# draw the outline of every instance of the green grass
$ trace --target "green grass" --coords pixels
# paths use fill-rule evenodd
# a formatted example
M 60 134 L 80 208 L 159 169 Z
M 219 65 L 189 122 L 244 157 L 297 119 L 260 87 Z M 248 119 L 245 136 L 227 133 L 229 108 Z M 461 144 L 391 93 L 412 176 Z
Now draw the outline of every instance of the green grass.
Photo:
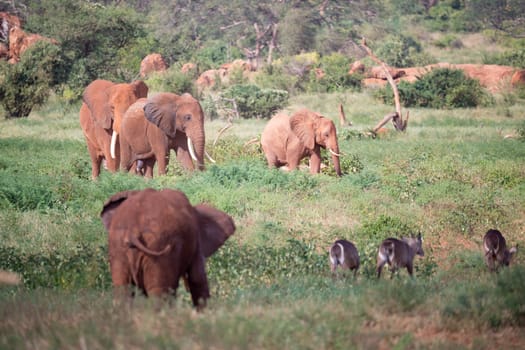
M 525 125 L 525 102 L 518 98 L 510 105 L 462 110 L 411 110 L 408 131 L 400 134 L 387 124 L 388 134 L 374 140 L 366 132 L 394 108 L 376 102 L 370 92 L 315 95 L 293 97 L 288 112 L 306 106 L 334 119 L 338 127 L 338 103 L 343 103 L 347 118 L 354 126 L 338 128 L 340 147 L 354 170 L 337 179 L 328 173 L 313 176 L 304 171 L 288 173 L 267 168 L 259 146 L 244 143 L 259 136 L 267 120 L 236 120 L 214 146 L 214 141 L 225 120 L 206 121 L 207 150 L 218 160 L 203 172 L 188 174 L 179 171 L 173 156 L 168 176 L 147 180 L 127 174 L 103 173 L 97 181 L 91 181 L 89 158 L 78 122 L 78 106 L 60 106 L 52 102 L 23 120 L 0 120 L 0 268 L 19 272 L 25 283 L 20 287 L 0 286 L 0 348 L 221 348 L 362 349 L 387 347 L 398 348 L 516 348 L 525 341 L 523 299 L 525 255 L 519 252 L 512 267 L 498 274 L 489 274 L 483 264 L 481 239 L 487 228 L 498 227 L 511 245 L 525 243 L 525 143 L 515 138 L 503 139 Z M 158 309 L 155 301 L 137 298 L 131 309 L 113 305 L 107 257 L 107 237 L 98 215 L 105 200 L 117 191 L 147 188 L 180 188 L 194 204 L 205 201 L 231 214 L 238 228 L 234 236 L 207 262 L 212 298 L 204 315 L 193 314 L 188 293 L 181 288 L 175 301 Z M 399 271 L 391 281 L 388 272 L 379 282 L 375 278 L 375 261 L 379 242 L 386 237 L 420 232 L 424 235 L 425 258 L 415 257 L 415 279 L 408 278 L 406 271 Z M 334 280 L 329 271 L 327 248 L 338 237 L 354 241 L 360 253 L 362 265 L 356 281 L 348 273 Z

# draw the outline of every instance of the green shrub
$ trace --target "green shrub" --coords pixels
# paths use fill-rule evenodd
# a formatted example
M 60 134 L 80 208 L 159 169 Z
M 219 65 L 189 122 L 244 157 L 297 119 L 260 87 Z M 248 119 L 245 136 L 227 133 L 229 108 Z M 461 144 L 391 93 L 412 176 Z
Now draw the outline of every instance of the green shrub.
M 340 166 L 342 175 L 357 173 L 361 172 L 364 168 L 364 164 L 362 162 L 360 158 L 357 154 L 348 154 L 340 157 Z M 326 164 L 327 166 L 321 169 L 321 173 L 332 176 L 336 176 L 335 169 L 331 160 L 331 155 L 327 150 L 323 150 L 321 154 L 322 159 L 322 163 Z
M 304 90 L 301 85 L 301 79 L 297 76 L 291 75 L 285 72 L 282 65 L 276 65 L 272 65 L 264 66 L 259 74 L 257 74 L 255 80 L 256 84 L 262 88 L 269 88 L 287 91 L 291 95 Z
M 308 91 L 323 92 L 330 92 L 343 91 L 348 89 L 359 90 L 361 87 L 361 81 L 363 77 L 359 74 L 348 74 L 348 72 L 351 62 L 350 58 L 339 53 L 335 53 L 321 58 L 320 67 L 324 73 L 324 76 L 320 78 L 316 77 L 315 70 L 310 70 L 310 80 L 307 89 Z
M 441 307 L 441 313 L 447 323 L 462 323 L 466 321 L 471 321 L 477 326 L 488 326 L 492 328 L 497 328 L 507 326 L 513 326 L 522 327 L 525 323 L 525 298 L 523 298 L 523 291 L 525 287 L 525 269 L 521 266 L 513 266 L 496 275 L 490 276 L 496 280 L 485 283 L 466 283 L 462 285 L 457 285 L 455 289 L 449 291 L 451 295 L 447 296 L 447 303 Z
M 223 187 L 232 189 L 237 188 L 245 184 L 255 184 L 258 189 L 266 189 L 269 191 L 294 191 L 301 192 L 315 188 L 318 184 L 318 180 L 307 173 L 301 171 L 285 172 L 276 169 L 270 170 L 262 160 L 259 163 L 249 159 L 244 161 L 237 161 L 219 166 L 211 166 L 197 178 L 195 176 L 189 179 L 189 183 L 195 181 L 199 182 L 203 181 L 208 184 L 215 184 Z
M 288 92 L 282 90 L 262 89 L 255 85 L 234 85 L 226 89 L 222 94 L 223 97 L 231 99 L 235 99 L 239 115 L 244 118 L 270 118 L 276 111 L 285 107 L 288 102 Z
M 192 62 L 196 63 L 201 71 L 203 71 L 217 67 L 217 66 L 234 60 L 239 58 L 243 58 L 242 52 L 235 46 L 233 46 L 222 40 L 210 40 L 204 45 L 202 45 L 200 49 L 196 50 L 191 59 Z
M 189 93 L 193 96 L 197 96 L 197 90 L 191 76 L 180 71 L 179 67 L 170 67 L 169 69 L 163 72 L 158 72 L 151 75 L 146 81 L 146 83 L 151 91 L 155 91 L 170 92 L 178 94 Z
M 83 288 L 106 289 L 110 286 L 111 282 L 108 263 L 106 247 L 91 247 L 79 245 L 73 251 L 66 253 L 55 251 L 42 252 L 38 254 L 28 254 L 14 248 L 0 246 L 0 269 L 3 269 L 19 273 L 22 277 L 24 287 L 31 289 L 40 288 L 52 288 L 70 290 L 75 290 Z
M 461 40 L 457 38 L 457 36 L 452 34 L 448 34 L 439 39 L 434 41 L 433 44 L 434 45 L 440 48 L 453 48 L 458 49 L 463 47 L 463 44 Z
M 0 102 L 6 113 L 6 118 L 14 118 L 27 117 L 34 107 L 42 105 L 47 99 L 54 84 L 54 71 L 59 61 L 59 47 L 46 41 L 40 41 L 24 52 L 20 61 L 16 64 L 10 64 L 5 61 L 0 62 L 0 81 Z
M 459 70 L 444 68 L 435 69 L 424 75 L 414 83 L 401 82 L 398 87 L 401 102 L 406 107 L 450 108 L 460 108 L 475 107 L 481 105 L 489 105 L 492 101 L 490 95 L 485 91 L 477 80 L 466 77 L 463 71 Z M 376 97 L 382 99 L 384 103 L 393 104 L 393 94 L 390 85 L 378 90 Z
M 518 136 L 518 140 L 525 142 L 525 122 L 518 127 L 516 131 Z
M 421 45 L 414 39 L 411 37 L 397 34 L 395 35 L 390 35 L 384 39 L 376 50 L 376 55 L 389 65 L 395 67 L 409 67 L 414 65 L 413 55 L 422 52 Z
M 522 48 L 514 50 L 505 52 L 493 55 L 483 55 L 483 64 L 494 64 L 511 66 L 523 69 L 525 69 L 525 49 Z

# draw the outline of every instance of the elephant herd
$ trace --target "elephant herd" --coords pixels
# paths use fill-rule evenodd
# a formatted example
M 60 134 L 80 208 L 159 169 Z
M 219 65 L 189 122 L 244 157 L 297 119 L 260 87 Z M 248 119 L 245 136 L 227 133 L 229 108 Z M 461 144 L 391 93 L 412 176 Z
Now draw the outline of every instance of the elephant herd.
M 131 170 L 152 178 L 154 163 L 158 162 L 158 175 L 165 174 L 171 148 L 175 151 L 178 160 L 185 169 L 191 170 L 195 168 L 193 161 L 197 163 L 196 168 L 204 169 L 205 143 L 204 114 L 199 102 L 189 94 L 177 95 L 165 91 L 147 99 L 148 87 L 141 79 L 130 83 L 115 83 L 105 80 L 95 80 L 86 87 L 82 98 L 83 102 L 80 111 L 80 122 L 86 141 L 92 167 L 92 179 L 99 177 L 101 165 L 103 161 L 110 172 L 115 172 L 120 169 L 127 171 Z
M 204 113 L 199 101 L 189 94 L 178 95 L 170 92 L 162 92 L 148 98 L 148 87 L 141 79 L 130 83 L 116 83 L 100 79 L 92 82 L 84 90 L 80 112 L 80 122 L 86 141 L 92 168 L 91 179 L 96 179 L 100 174 L 102 163 L 111 173 L 119 170 L 130 171 L 149 177 L 153 177 L 153 169 L 156 163 L 158 175 L 165 175 L 170 151 L 174 149 L 178 162 L 187 170 L 204 169 L 204 156 L 214 162 L 205 149 Z M 309 157 L 310 173 L 319 173 L 321 164 L 320 148 L 326 148 L 331 154 L 336 174 L 341 175 L 339 148 L 335 124 L 328 118 L 307 109 L 302 109 L 289 116 L 281 112 L 269 120 L 261 136 L 261 145 L 266 157 L 269 167 L 283 167 L 290 170 L 296 169 L 303 158 Z
M 100 216 L 108 233 L 109 261 L 115 295 L 133 296 L 133 285 L 147 296 L 163 296 L 175 293 L 182 278 L 196 308 L 202 309 L 210 295 L 206 273 L 206 259 L 219 249 L 236 230 L 234 221 L 228 214 L 206 204 L 191 205 L 184 192 L 172 189 L 119 191 L 104 203 Z M 205 146 L 204 113 L 199 101 L 188 94 L 179 95 L 165 91 L 148 98 L 148 87 L 142 80 L 119 84 L 104 80 L 95 80 L 85 88 L 80 114 L 80 123 L 85 136 L 92 166 L 92 179 L 98 178 L 103 160 L 109 171 L 115 172 L 120 169 L 151 177 L 157 162 L 159 176 L 165 174 L 170 150 L 174 150 L 178 160 L 186 170 L 204 169 Z M 341 175 L 340 154 L 335 125 L 330 119 L 307 109 L 301 109 L 289 116 L 281 112 L 269 120 L 261 135 L 261 145 L 269 167 L 284 167 L 289 170 L 297 169 L 302 158 L 309 157 L 310 173 L 319 173 L 321 164 L 321 148 L 327 149 L 331 155 L 336 174 Z M 381 277 L 381 270 L 385 264 L 390 265 L 392 272 L 399 268 L 405 268 L 412 276 L 414 255 L 424 255 L 421 234 L 417 236 L 400 239 L 390 238 L 382 242 L 378 250 L 377 263 L 377 276 Z M 517 248 L 507 249 L 505 240 L 499 231 L 490 229 L 484 237 L 485 260 L 490 269 L 494 270 L 500 265 L 508 265 Z M 336 272 L 337 267 L 353 270 L 355 276 L 360 264 L 358 251 L 352 242 L 338 239 L 329 249 L 329 259 L 332 272 Z
M 192 206 L 183 192 L 170 189 L 157 190 L 147 189 L 125 191 L 114 194 L 105 203 L 100 215 L 108 236 L 110 270 L 116 295 L 133 296 L 133 285 L 147 296 L 158 296 L 175 293 L 182 277 L 191 295 L 194 306 L 199 309 L 204 306 L 209 295 L 205 266 L 205 260 L 215 252 L 235 231 L 234 221 L 229 215 L 206 204 Z M 148 98 L 148 86 L 141 79 L 130 83 L 119 83 L 98 79 L 89 84 L 84 90 L 79 116 L 91 161 L 93 180 L 99 176 L 103 163 L 110 172 L 129 171 L 152 178 L 155 164 L 159 175 L 165 174 L 170 151 L 175 150 L 177 159 L 186 170 L 203 169 L 205 154 L 212 161 L 205 150 L 204 114 L 200 103 L 189 94 L 178 95 L 170 92 L 162 92 Z M 321 169 L 320 147 L 327 148 L 332 155 L 336 173 L 340 176 L 339 151 L 335 126 L 333 122 L 317 113 L 304 109 L 298 111 L 290 117 L 284 114 L 280 114 L 271 119 L 261 136 L 261 143 L 270 167 L 286 166 L 290 170 L 297 169 L 301 158 L 310 157 L 310 171 L 317 174 Z

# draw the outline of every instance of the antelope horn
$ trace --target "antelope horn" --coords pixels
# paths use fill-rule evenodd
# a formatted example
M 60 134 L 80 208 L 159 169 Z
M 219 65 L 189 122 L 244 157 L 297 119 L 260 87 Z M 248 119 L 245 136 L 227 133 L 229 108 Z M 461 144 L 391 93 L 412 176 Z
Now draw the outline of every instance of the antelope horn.
M 194 161 L 198 162 L 198 160 L 195 154 L 194 148 L 191 140 L 189 136 L 187 139 L 187 143 L 189 151 L 191 156 Z

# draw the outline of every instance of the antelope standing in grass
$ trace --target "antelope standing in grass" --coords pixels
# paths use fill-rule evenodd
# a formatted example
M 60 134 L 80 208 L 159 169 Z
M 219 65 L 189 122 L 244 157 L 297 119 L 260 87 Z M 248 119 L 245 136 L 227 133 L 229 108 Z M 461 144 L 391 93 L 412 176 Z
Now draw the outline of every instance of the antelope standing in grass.
M 382 269 L 385 264 L 389 265 L 392 272 L 391 277 L 393 277 L 395 271 L 399 268 L 406 268 L 410 276 L 413 276 L 413 260 L 416 255 L 424 256 L 424 252 L 422 246 L 422 242 L 421 233 L 419 233 L 417 237 L 412 237 L 408 238 L 404 237 L 400 240 L 395 238 L 389 238 L 384 240 L 379 247 L 377 261 L 377 277 L 380 278 Z
M 495 271 L 501 266 L 508 266 L 517 251 L 517 246 L 507 249 L 506 241 L 500 231 L 495 229 L 491 229 L 486 232 L 484 239 L 484 243 L 485 261 L 490 271 Z
M 341 266 L 341 269 L 346 269 L 353 270 L 354 276 L 355 277 L 359 268 L 360 264 L 360 260 L 358 252 L 354 244 L 348 241 L 343 239 L 344 240 L 338 240 L 333 243 L 329 250 L 329 256 L 331 267 L 331 271 L 334 276 L 337 266 Z

